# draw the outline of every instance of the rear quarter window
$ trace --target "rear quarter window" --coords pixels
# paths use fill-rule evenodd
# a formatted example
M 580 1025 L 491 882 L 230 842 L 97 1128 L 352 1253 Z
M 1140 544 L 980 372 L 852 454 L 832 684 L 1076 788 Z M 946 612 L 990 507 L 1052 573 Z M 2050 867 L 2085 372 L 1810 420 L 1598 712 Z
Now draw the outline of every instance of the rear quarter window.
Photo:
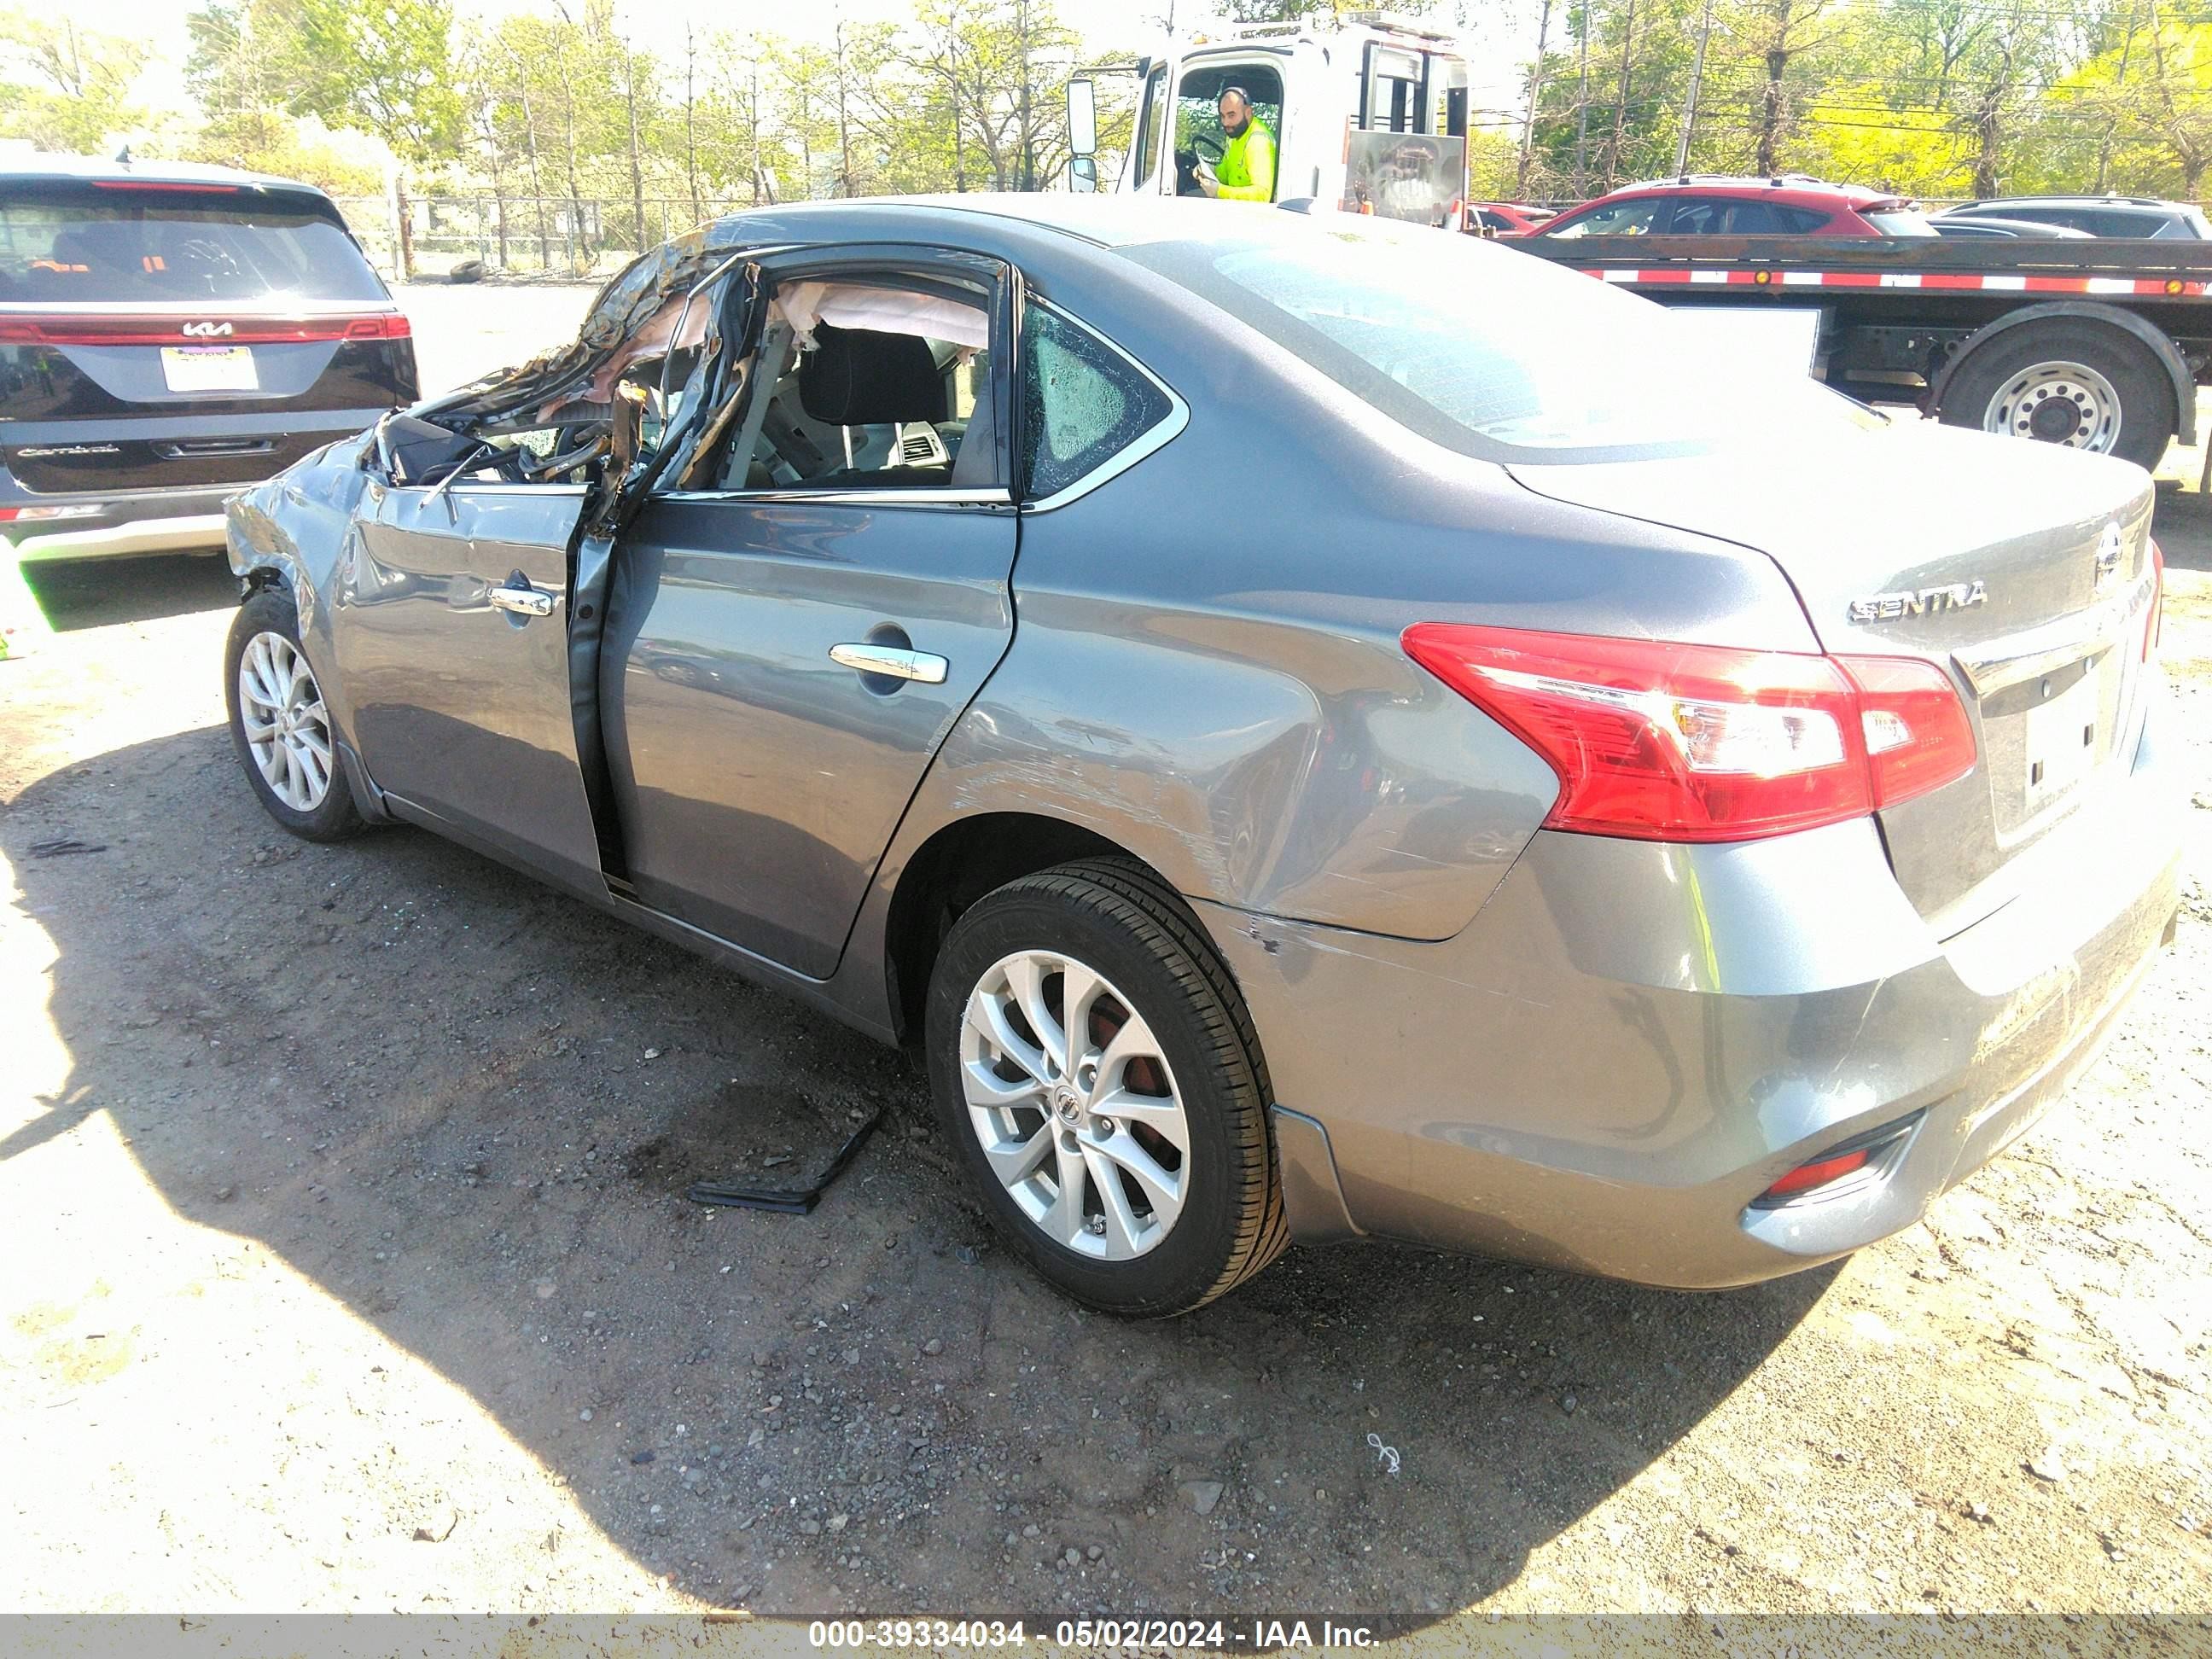
M 1031 499 L 1045 499 L 1071 487 L 1109 463 L 1169 418 L 1173 408 L 1168 398 L 1140 369 L 1078 324 L 1035 302 L 1024 313 L 1022 340 L 1025 495 Z
M 244 190 L 155 190 L 74 181 L 0 184 L 0 301 L 63 304 L 338 302 L 386 305 L 390 295 L 328 204 L 311 198 Z
M 1797 373 L 1715 361 L 1699 337 L 1659 307 L 1505 244 L 1359 220 L 1276 227 L 1247 242 L 1175 242 L 1127 246 L 1123 254 L 1186 287 L 1414 433 L 1462 453 L 1492 460 L 1585 461 L 1698 451 L 1735 432 L 1771 430 L 1776 422 L 1860 420 L 1850 403 Z

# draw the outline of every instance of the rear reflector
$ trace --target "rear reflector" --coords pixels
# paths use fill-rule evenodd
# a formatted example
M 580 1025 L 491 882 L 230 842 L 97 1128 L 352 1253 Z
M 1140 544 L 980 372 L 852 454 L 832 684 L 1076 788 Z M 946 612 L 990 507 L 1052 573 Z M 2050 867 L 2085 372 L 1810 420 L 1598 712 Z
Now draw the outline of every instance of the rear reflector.
M 0 316 L 0 344 L 93 347 L 129 345 L 219 346 L 410 338 L 412 327 L 403 313 L 380 312 L 358 316 L 308 316 L 242 318 L 58 314 Z
M 1826 1185 L 1865 1168 L 1871 1157 L 1871 1150 L 1864 1147 L 1802 1164 L 1772 1184 L 1755 1202 L 1765 1203 L 1794 1196 Z
M 1547 828 L 1638 839 L 1687 842 L 1739 841 L 1777 835 L 1869 815 L 1972 772 L 1977 750 L 1966 710 L 1944 670 L 1922 659 L 1811 654 L 1426 623 L 1407 629 L 1401 641 L 1409 656 L 1536 750 L 1557 773 L 1562 788 L 1544 823 Z
M 1789 1170 L 1752 1201 L 1753 1207 L 1772 1207 L 1820 1191 L 1880 1164 L 1890 1152 L 1907 1139 L 1917 1121 L 1917 1117 L 1890 1124 L 1856 1136 Z
M 45 521 L 94 516 L 105 510 L 104 503 L 94 502 L 61 505 L 0 507 L 0 522 L 23 522 Z

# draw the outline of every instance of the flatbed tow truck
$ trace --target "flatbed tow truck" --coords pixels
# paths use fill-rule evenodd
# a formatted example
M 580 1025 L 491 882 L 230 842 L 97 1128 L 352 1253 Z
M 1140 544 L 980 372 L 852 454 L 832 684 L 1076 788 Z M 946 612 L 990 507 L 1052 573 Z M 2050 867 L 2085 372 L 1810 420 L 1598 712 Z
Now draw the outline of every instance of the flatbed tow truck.
M 2154 466 L 2172 438 L 2197 441 L 2196 386 L 2212 383 L 2212 243 L 2161 240 L 1972 240 L 1925 237 L 1857 240 L 1834 237 L 1585 237 L 1553 240 L 1537 234 L 1509 244 L 1667 304 L 1717 310 L 1709 325 L 1742 324 L 1738 349 L 1785 351 L 1839 390 L 1869 402 L 1911 404 L 1948 422 L 2109 453 Z M 1132 75 L 1139 84 L 1131 141 L 1109 188 L 1118 193 L 1196 194 L 1196 165 L 1222 153 L 1214 101 L 1225 86 L 1241 88 L 1277 140 L 1276 205 L 1309 212 L 1359 211 L 1447 227 L 1464 222 L 1472 67 L 1462 45 L 1431 25 L 1377 11 L 1348 10 L 1327 17 L 1176 37 L 1153 56 L 1081 71 L 1069 82 L 1072 188 L 1097 190 L 1094 76 Z
M 1510 245 L 1668 305 L 1732 308 L 1739 319 L 1796 314 L 1814 374 L 1838 390 L 1868 402 L 1909 403 L 1948 423 L 2106 452 L 2153 467 L 2172 438 L 2197 442 L 2196 387 L 2212 383 L 2212 243 L 2139 240 L 1979 241 L 1923 237 L 1857 240 L 1831 237 L 1587 237 L 1553 240 L 1535 235 Z

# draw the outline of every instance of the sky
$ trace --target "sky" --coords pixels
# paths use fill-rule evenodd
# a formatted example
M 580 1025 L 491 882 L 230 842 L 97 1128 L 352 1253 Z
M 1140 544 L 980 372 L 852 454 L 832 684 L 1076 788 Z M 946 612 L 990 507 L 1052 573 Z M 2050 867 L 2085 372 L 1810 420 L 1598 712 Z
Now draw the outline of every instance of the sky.
M 618 0 L 617 20 L 628 36 L 670 57 L 680 54 L 687 18 L 702 29 L 739 31 L 750 27 L 792 38 L 827 38 L 840 14 L 858 22 L 911 16 L 913 0 L 838 0 L 796 6 L 787 0 Z M 184 19 L 193 8 L 186 0 L 93 0 L 79 18 L 90 27 L 148 40 L 156 57 L 136 90 L 138 100 L 159 110 L 182 110 L 190 105 L 180 71 L 188 43 Z M 1216 21 L 1218 14 L 1203 0 L 1058 0 L 1060 15 L 1091 47 L 1146 50 L 1164 36 L 1171 15 L 1176 27 L 1187 31 Z M 1456 8 L 1474 64 L 1478 106 L 1510 106 L 1517 63 L 1531 54 L 1519 6 L 1508 0 L 1463 0 Z M 554 0 L 455 0 L 462 15 L 492 20 L 519 13 L 551 11 Z

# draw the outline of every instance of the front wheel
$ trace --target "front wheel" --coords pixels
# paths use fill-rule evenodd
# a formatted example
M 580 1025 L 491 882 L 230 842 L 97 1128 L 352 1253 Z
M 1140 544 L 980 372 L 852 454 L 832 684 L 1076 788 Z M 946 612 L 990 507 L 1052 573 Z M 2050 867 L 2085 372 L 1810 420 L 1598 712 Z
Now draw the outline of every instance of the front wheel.
M 264 809 L 286 830 L 306 840 L 328 842 L 347 838 L 365 827 L 337 761 L 337 745 L 323 693 L 300 640 L 296 607 L 289 593 L 265 588 L 242 605 L 230 634 L 226 657 L 226 691 L 234 746 Z
M 1950 424 L 2118 456 L 2151 469 L 2161 460 L 2177 425 L 2174 397 L 2168 376 L 2146 348 L 2119 331 L 2090 323 L 2056 320 L 2020 325 L 1975 349 L 1958 367 L 1944 391 L 1941 418 Z
M 1271 1262 L 1288 1242 L 1267 1130 L 1264 1071 L 1249 1017 L 1226 972 L 1181 900 L 1139 865 L 1097 860 L 1061 866 L 1008 884 L 971 905 L 948 935 L 933 974 L 927 1019 L 928 1066 L 939 1117 L 1006 1242 L 1054 1285 L 1087 1305 L 1120 1315 L 1165 1316 L 1190 1310 L 1230 1290 Z

